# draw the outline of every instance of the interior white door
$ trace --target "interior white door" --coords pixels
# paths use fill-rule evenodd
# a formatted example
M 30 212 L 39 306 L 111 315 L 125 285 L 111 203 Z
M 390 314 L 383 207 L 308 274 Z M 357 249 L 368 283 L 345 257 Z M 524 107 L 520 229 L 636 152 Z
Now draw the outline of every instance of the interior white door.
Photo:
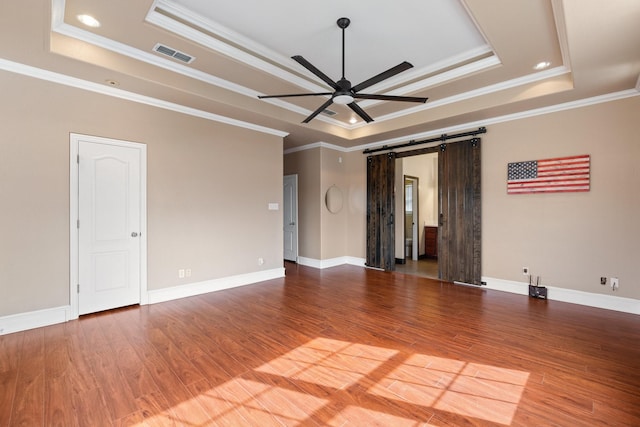
M 93 142 L 80 141 L 78 147 L 78 216 L 79 220 L 78 239 L 78 303 L 79 315 L 140 303 L 141 269 L 141 156 L 139 148 Z
M 298 254 L 298 232 L 297 209 L 298 205 L 297 198 L 297 175 L 285 175 L 284 180 L 283 214 L 284 214 L 283 222 L 284 233 L 284 259 L 287 260 L 297 262 Z

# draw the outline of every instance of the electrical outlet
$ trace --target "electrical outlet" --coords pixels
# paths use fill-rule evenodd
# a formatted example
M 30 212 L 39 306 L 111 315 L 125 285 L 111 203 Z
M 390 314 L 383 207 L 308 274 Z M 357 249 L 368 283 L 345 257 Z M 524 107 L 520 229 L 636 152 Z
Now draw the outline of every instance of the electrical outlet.
M 527 267 L 522 267 L 522 271 L 523 275 L 529 275 L 529 268 Z
M 185 270 L 185 273 L 186 277 L 191 277 L 192 272 L 193 271 L 189 268 Z
M 259 259 L 258 257 L 258 265 L 263 265 L 264 263 L 264 259 L 260 257 Z
M 178 277 L 180 278 L 184 278 L 185 276 L 185 270 L 183 269 L 179 269 L 178 272 Z
M 612 277 L 610 281 L 611 282 L 611 286 L 613 291 L 617 290 L 619 286 L 619 279 L 614 277 Z
M 607 278 L 605 277 L 601 277 L 600 280 L 600 284 L 602 285 L 606 285 L 607 283 Z

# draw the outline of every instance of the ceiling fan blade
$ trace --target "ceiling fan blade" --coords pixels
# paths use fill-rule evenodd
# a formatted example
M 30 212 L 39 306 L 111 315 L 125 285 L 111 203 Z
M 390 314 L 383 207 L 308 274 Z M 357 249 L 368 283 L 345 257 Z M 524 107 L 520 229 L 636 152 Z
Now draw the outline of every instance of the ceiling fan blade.
M 429 99 L 425 97 L 398 96 L 390 95 L 364 94 L 355 94 L 353 98 L 360 99 L 367 99 L 389 101 L 396 101 L 413 102 L 424 103 Z
M 380 82 L 413 67 L 413 65 L 406 61 L 405 61 L 400 64 L 369 79 L 353 87 L 352 91 L 357 92 Z
M 334 102 L 332 98 L 328 100 L 303 121 L 302 123 L 308 123 L 319 114 L 323 111 L 330 105 Z
M 374 121 L 363 109 L 354 102 L 351 103 L 347 105 L 366 122 L 369 123 L 373 121 Z
M 294 60 L 311 72 L 322 80 L 335 90 L 340 90 L 340 88 L 335 81 L 334 81 L 314 66 L 300 55 L 297 55 L 292 57 Z
M 258 95 L 259 100 L 260 99 L 272 98 L 293 97 L 314 96 L 330 95 L 334 94 L 331 92 L 324 92 L 322 93 L 313 93 L 295 94 L 291 94 L 269 95 Z

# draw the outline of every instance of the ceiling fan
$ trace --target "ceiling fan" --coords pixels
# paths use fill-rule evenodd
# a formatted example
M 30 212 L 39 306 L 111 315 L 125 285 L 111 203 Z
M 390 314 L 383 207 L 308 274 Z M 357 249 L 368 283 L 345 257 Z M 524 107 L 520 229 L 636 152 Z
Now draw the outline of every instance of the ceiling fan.
M 308 123 L 333 103 L 346 105 L 368 123 L 374 121 L 354 100 L 359 99 L 369 99 L 389 101 L 397 101 L 425 103 L 428 98 L 403 96 L 368 94 L 359 93 L 360 91 L 398 74 L 413 67 L 413 65 L 406 61 L 354 86 L 345 77 L 345 30 L 351 22 L 349 18 L 344 17 L 337 20 L 338 27 L 342 29 L 342 78 L 336 82 L 318 69 L 300 55 L 292 56 L 293 59 L 330 86 L 335 92 L 306 93 L 273 95 L 259 95 L 259 99 L 272 98 L 315 96 L 332 96 L 301 123 Z

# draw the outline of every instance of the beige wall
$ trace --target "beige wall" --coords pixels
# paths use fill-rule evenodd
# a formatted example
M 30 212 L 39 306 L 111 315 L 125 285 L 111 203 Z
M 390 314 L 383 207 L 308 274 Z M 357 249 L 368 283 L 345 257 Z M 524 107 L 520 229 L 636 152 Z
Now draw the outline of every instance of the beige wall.
M 346 208 L 347 202 L 345 202 L 347 187 L 346 164 L 341 153 L 327 148 L 321 148 L 321 223 L 321 259 L 330 259 L 345 256 L 347 248 L 347 237 L 346 233 L 347 229 L 348 209 Z M 339 189 L 343 197 L 343 207 L 337 212 L 333 213 L 328 210 L 325 203 L 325 197 L 328 190 L 333 186 Z
M 637 165 L 640 154 L 638 139 L 638 113 L 640 109 L 640 97 L 636 97 L 491 125 L 482 140 L 482 275 L 489 278 L 526 282 L 520 268 L 528 266 L 533 274 L 542 276 L 543 284 L 556 287 L 640 299 L 640 274 L 637 269 L 640 251 L 640 169 Z M 509 162 L 543 159 L 578 154 L 591 154 L 591 191 L 583 193 L 570 193 L 515 195 L 506 195 L 506 169 Z M 359 230 L 366 226 L 366 213 L 349 217 L 348 256 L 365 257 L 365 240 Z M 358 166 L 349 172 L 353 192 L 366 191 L 366 156 L 356 152 L 348 154 Z M 614 293 L 610 287 L 598 284 L 601 276 L 620 278 L 620 290 Z
M 321 155 L 320 148 L 301 151 L 284 155 L 284 175 L 298 174 L 298 256 L 314 259 L 321 259 L 321 232 L 320 228 L 321 218 L 321 175 L 320 171 L 321 165 Z
M 282 267 L 282 211 L 268 211 L 269 202 L 282 204 L 282 138 L 192 117 L 9 73 L 0 72 L 3 91 L 0 109 L 2 139 L 0 143 L 0 287 L 0 316 L 67 305 L 69 300 L 69 132 L 140 142 L 147 145 L 148 286 L 150 290 Z M 193 275 L 190 279 L 178 279 L 178 268 L 191 268 Z M 265 265 L 258 266 L 257 257 L 264 257 Z
M 315 260 L 325 260 L 345 256 L 347 252 L 348 237 L 347 236 L 348 220 L 352 211 L 349 198 L 353 197 L 350 186 L 348 170 L 349 166 L 346 154 L 341 152 L 323 147 L 291 153 L 284 156 L 284 175 L 298 174 L 299 256 Z M 342 192 L 343 200 L 343 207 L 339 212 L 333 213 L 328 210 L 325 204 L 326 191 L 333 186 L 337 187 Z
M 595 293 L 600 293 L 640 299 L 640 276 L 637 267 L 640 256 L 640 183 L 638 128 L 640 96 L 627 99 L 493 125 L 483 137 L 482 156 L 482 276 L 525 282 L 520 268 L 527 266 L 534 275 L 542 275 L 543 284 Z M 570 193 L 515 195 L 506 195 L 506 165 L 510 162 L 567 156 L 588 153 L 591 157 L 591 191 L 583 193 Z M 599 285 L 600 276 L 620 278 L 620 290 L 613 293 L 611 288 Z

